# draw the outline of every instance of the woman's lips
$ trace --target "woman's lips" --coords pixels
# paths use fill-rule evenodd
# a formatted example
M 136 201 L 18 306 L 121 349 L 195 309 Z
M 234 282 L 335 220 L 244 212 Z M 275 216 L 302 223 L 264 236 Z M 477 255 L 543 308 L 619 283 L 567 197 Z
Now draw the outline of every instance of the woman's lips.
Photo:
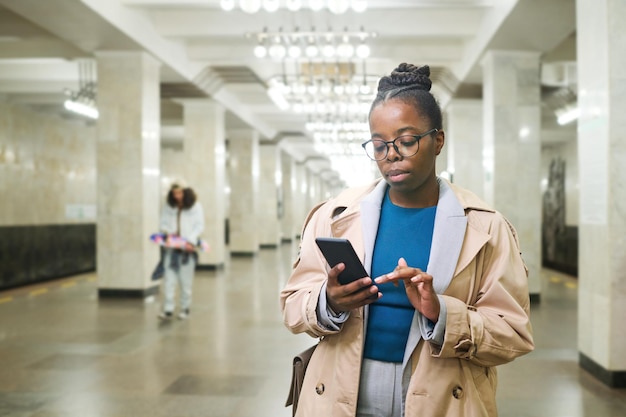
M 405 179 L 409 174 L 407 171 L 397 170 L 391 170 L 386 173 L 387 178 L 394 182 L 401 181 Z

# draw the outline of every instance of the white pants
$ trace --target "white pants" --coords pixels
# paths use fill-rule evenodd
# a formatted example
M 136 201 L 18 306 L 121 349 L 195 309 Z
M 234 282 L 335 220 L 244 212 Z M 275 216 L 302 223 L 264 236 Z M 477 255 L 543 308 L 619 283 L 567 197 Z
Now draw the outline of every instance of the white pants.
M 403 368 L 402 363 L 383 362 L 364 358 L 362 365 L 357 410 L 357 417 L 402 417 L 403 388 L 402 384 L 403 374 Z
M 178 282 L 180 289 L 180 306 L 181 310 L 190 309 L 192 298 L 192 287 L 196 262 L 194 253 L 187 253 L 187 262 L 183 264 L 183 258 L 185 254 L 179 252 L 178 257 L 178 266 L 177 271 L 171 264 L 172 258 L 175 254 L 173 249 L 166 249 L 164 256 L 164 281 L 163 285 L 164 291 L 164 302 L 163 311 L 168 312 L 173 312 L 175 308 L 175 303 L 176 285 Z

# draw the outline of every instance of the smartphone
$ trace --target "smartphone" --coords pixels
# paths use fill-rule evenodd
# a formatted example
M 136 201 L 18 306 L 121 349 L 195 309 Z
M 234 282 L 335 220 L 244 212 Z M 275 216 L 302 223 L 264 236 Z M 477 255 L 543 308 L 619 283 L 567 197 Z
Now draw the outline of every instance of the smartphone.
M 338 275 L 338 281 L 343 285 L 364 277 L 369 276 L 349 240 L 341 238 L 329 238 L 317 237 L 316 242 L 322 253 L 331 267 L 333 267 L 339 263 L 345 263 L 345 269 Z

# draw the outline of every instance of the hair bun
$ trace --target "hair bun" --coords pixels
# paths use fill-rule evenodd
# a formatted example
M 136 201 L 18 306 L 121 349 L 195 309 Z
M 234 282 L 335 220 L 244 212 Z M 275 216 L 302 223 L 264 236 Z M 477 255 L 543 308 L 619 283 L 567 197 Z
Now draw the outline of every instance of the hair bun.
M 430 91 L 433 82 L 429 79 L 430 73 L 430 69 L 428 65 L 426 65 L 419 67 L 412 64 L 403 63 L 393 70 L 390 76 L 384 77 L 379 85 L 379 91 L 390 90 L 405 87 L 412 87 L 419 90 Z

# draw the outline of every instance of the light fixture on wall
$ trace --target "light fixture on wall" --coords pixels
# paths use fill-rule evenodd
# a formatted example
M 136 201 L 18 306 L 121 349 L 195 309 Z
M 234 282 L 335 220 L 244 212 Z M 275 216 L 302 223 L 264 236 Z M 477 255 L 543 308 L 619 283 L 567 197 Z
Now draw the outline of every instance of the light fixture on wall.
M 542 100 L 545 106 L 553 112 L 556 118 L 557 123 L 562 126 L 570 123 L 576 120 L 580 115 L 580 110 L 578 106 L 578 96 L 577 85 L 569 80 L 565 86 L 557 86 L 555 87 L 551 85 L 544 86 L 545 93 L 542 94 Z
M 335 14 L 343 14 L 350 10 L 357 12 L 364 12 L 367 8 L 367 0 L 286 0 L 282 2 L 279 0 L 221 0 L 220 5 L 223 11 L 233 11 L 237 6 L 243 11 L 250 14 L 256 13 L 262 10 L 272 13 L 278 10 L 282 7 L 289 11 L 295 12 L 300 11 L 303 7 L 307 7 L 314 12 L 326 9 Z
M 64 102 L 64 106 L 67 110 L 92 119 L 98 119 L 99 113 L 96 103 L 96 72 L 93 60 L 81 60 L 78 62 L 79 76 L 79 90 L 75 92 L 68 89 L 65 90 L 65 94 L 69 96 Z
M 253 50 L 255 57 L 260 58 L 269 58 L 274 60 L 307 58 L 312 59 L 331 59 L 341 61 L 356 59 L 365 59 L 370 56 L 371 50 L 366 40 L 376 37 L 376 32 L 367 32 L 362 28 L 357 31 L 349 31 L 347 27 L 342 31 L 335 32 L 330 29 L 326 31 L 318 31 L 313 28 L 309 31 L 301 31 L 297 28 L 290 32 L 283 31 L 281 27 L 277 32 L 269 32 L 266 27 L 262 32 L 246 34 L 248 38 L 255 39 L 256 45 Z
M 560 125 L 565 125 L 570 123 L 576 120 L 580 117 L 580 109 L 576 103 L 571 103 L 555 111 L 557 118 L 557 123 Z

